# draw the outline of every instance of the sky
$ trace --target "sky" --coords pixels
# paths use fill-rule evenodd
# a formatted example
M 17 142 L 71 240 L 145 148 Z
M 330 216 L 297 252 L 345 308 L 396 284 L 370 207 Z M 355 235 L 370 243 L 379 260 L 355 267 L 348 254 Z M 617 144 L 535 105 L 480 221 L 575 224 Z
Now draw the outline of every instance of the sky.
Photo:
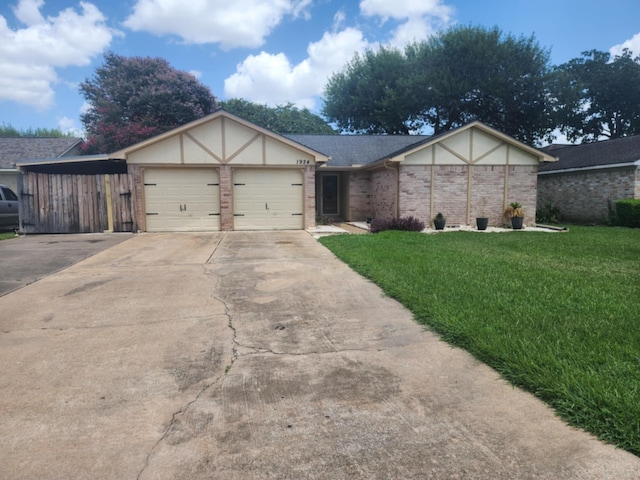
M 123 56 L 163 57 L 175 68 L 193 73 L 219 99 L 241 98 L 275 107 L 289 102 L 317 113 L 321 111 L 323 87 L 332 73 L 341 71 L 356 53 L 385 46 L 401 47 L 454 25 L 497 26 L 505 33 L 528 36 L 534 34 L 542 47 L 550 50 L 551 63 L 557 65 L 579 56 L 581 52 L 594 49 L 619 53 L 625 47 L 640 56 L 640 0 L 496 0 L 63 0 L 4 0 L 0 6 L 0 123 L 20 129 L 55 128 L 82 135 L 81 113 L 88 107 L 78 87 L 103 64 L 103 53 L 110 51 Z

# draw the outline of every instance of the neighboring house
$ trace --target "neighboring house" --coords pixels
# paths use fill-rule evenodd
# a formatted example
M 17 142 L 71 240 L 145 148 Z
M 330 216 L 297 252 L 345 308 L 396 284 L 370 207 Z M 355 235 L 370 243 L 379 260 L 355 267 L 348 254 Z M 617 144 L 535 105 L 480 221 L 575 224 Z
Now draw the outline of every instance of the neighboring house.
M 611 140 L 577 145 L 552 145 L 542 150 L 559 158 L 558 162 L 541 166 L 538 176 L 538 209 L 543 209 L 548 206 L 558 208 L 563 221 L 583 223 L 602 223 L 607 221 L 610 208 L 615 200 L 627 198 L 640 199 L 640 135 Z
M 18 171 L 16 168 L 16 161 L 23 159 L 30 159 L 59 157 L 79 154 L 79 148 L 82 143 L 82 139 L 69 137 L 0 137 L 0 183 L 9 186 L 13 191 L 17 191 L 17 185 Z
M 118 231 L 178 231 L 303 229 L 315 226 L 317 218 L 352 221 L 413 215 L 428 224 L 437 211 L 446 214 L 449 224 L 470 224 L 476 216 L 489 216 L 492 224 L 501 224 L 504 206 L 513 201 L 523 203 L 529 224 L 535 220 L 537 171 L 539 162 L 556 160 L 551 155 L 529 147 L 477 121 L 439 136 L 348 136 L 278 135 L 219 109 L 213 114 L 109 155 L 18 162 L 23 178 L 22 192 L 23 232 Z

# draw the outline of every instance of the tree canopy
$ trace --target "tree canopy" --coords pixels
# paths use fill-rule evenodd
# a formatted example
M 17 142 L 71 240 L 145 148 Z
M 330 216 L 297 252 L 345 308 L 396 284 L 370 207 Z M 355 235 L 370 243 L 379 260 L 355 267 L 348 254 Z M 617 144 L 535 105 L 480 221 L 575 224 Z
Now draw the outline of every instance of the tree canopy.
M 85 146 L 85 153 L 106 153 L 120 149 L 202 117 L 214 111 L 217 107 L 217 100 L 210 90 L 189 73 L 175 69 L 165 59 L 145 57 L 125 57 L 109 52 L 104 55 L 104 65 L 98 68 L 93 76 L 80 84 L 80 90 L 89 105 L 89 110 L 80 117 L 88 136 Z
M 640 134 L 640 56 L 633 57 L 630 51 L 625 49 L 622 54 L 612 57 L 610 53 L 594 50 L 583 52 L 582 56 L 556 67 L 553 76 L 553 90 L 555 105 L 555 119 L 561 131 L 572 141 L 580 140 L 584 142 L 595 141 L 605 136 L 611 139 L 631 135 Z
M 550 69 L 548 51 L 540 47 L 534 36 L 517 38 L 511 35 L 505 35 L 496 27 L 489 29 L 482 27 L 463 26 L 453 28 L 423 41 L 410 44 L 402 51 L 384 48 L 357 56 L 341 71 L 330 78 L 325 89 L 324 115 L 345 131 L 365 133 L 406 133 L 430 127 L 437 134 L 462 125 L 472 120 L 479 120 L 526 143 L 534 143 L 548 136 L 553 128 L 547 109 L 546 83 Z
M 306 108 L 300 109 L 291 103 L 274 107 L 253 103 L 244 99 L 232 99 L 220 102 L 220 106 L 230 113 L 250 122 L 279 134 L 337 134 L 335 130 L 328 125 L 322 117 L 314 114 Z

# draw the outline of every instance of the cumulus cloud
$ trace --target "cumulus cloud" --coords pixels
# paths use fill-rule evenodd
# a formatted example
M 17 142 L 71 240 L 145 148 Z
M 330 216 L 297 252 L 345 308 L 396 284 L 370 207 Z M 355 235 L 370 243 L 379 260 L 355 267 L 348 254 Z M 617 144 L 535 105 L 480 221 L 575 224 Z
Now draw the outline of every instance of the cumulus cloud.
M 621 44 L 613 46 L 610 50 L 610 53 L 615 56 L 616 55 L 620 55 L 625 48 L 630 50 L 634 56 L 640 55 L 640 33 L 636 33 L 632 38 L 627 40 Z
M 218 44 L 227 49 L 238 47 L 260 47 L 264 42 L 267 35 L 287 16 L 308 18 L 307 8 L 312 0 L 191 0 L 186 2 L 182 0 L 138 0 L 131 15 L 125 20 L 124 25 L 134 31 L 144 31 L 159 35 L 175 35 L 186 43 L 197 44 Z
M 441 0 L 396 0 L 392 2 L 385 0 L 361 0 L 360 6 L 361 13 L 367 17 L 379 17 L 382 23 L 386 23 L 390 19 L 402 22 L 394 31 L 389 43 L 394 46 L 401 47 L 413 41 L 422 39 L 449 25 L 454 11 L 452 7 L 448 6 Z
M 106 26 L 103 14 L 92 3 L 80 2 L 80 12 L 70 8 L 60 11 L 58 15 L 45 18 L 40 12 L 45 0 L 19 0 L 12 10 L 16 18 L 24 27 L 13 30 L 9 27 L 5 17 L 0 16 L 0 101 L 9 100 L 33 106 L 44 111 L 54 103 L 53 85 L 57 80 L 56 68 L 71 66 L 80 66 L 89 64 L 92 57 L 102 52 L 110 43 L 115 33 Z
M 312 43 L 307 48 L 307 58 L 298 64 L 293 66 L 284 53 L 270 54 L 265 52 L 247 57 L 237 68 L 236 72 L 225 80 L 224 92 L 227 98 L 244 98 L 257 103 L 274 106 L 291 102 L 300 107 L 305 107 L 313 110 L 316 106 L 317 97 L 321 94 L 328 78 L 331 74 L 342 69 L 354 54 L 377 46 L 366 41 L 361 31 L 352 28 L 348 28 L 339 32 L 325 33 L 320 41 Z

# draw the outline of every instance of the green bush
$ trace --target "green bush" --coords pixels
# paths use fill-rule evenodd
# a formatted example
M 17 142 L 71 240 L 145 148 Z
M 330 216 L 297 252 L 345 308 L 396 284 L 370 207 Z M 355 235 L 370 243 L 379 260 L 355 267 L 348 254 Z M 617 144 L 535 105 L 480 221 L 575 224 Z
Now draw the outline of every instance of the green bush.
M 640 199 L 623 199 L 615 201 L 616 207 L 616 217 L 618 225 L 629 227 L 640 228 Z

